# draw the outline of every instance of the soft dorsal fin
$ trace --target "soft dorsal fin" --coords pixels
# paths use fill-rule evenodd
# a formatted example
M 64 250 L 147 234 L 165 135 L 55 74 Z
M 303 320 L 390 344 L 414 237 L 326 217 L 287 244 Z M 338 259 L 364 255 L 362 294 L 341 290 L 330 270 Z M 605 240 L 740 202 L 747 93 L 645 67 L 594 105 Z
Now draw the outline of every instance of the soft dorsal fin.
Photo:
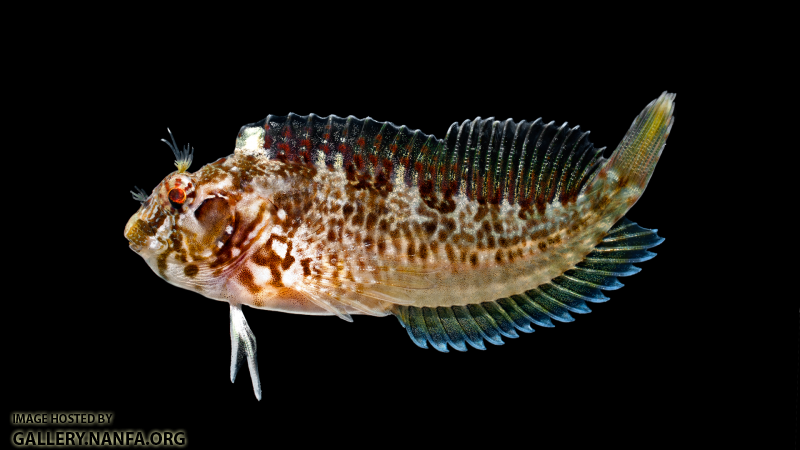
M 444 198 L 460 193 L 481 203 L 500 203 L 505 200 L 512 204 L 543 206 L 548 203 L 573 201 L 603 161 L 602 149 L 596 149 L 588 139 L 589 132 L 576 127 L 568 128 L 566 124 L 543 123 L 541 119 L 532 122 L 507 120 L 481 119 L 452 124 L 443 139 L 388 122 L 379 122 L 370 118 L 302 116 L 291 113 L 286 116 L 267 116 L 264 120 L 242 127 L 237 139 L 237 149 L 257 147 L 263 149 L 268 157 L 296 164 L 323 166 L 343 170 L 352 178 L 369 177 L 378 185 L 403 183 L 408 187 L 420 189 L 423 196 L 440 195 Z
M 545 327 L 554 327 L 551 319 L 561 322 L 570 322 L 574 320 L 570 312 L 582 314 L 591 312 L 585 302 L 596 303 L 608 301 L 600 290 L 614 290 L 623 286 L 616 278 L 636 274 L 641 270 L 631 264 L 651 259 L 656 255 L 646 249 L 659 245 L 664 239 L 659 237 L 654 230 L 645 229 L 623 217 L 613 226 L 604 239 L 582 262 L 549 282 L 517 295 L 477 304 L 434 308 L 397 305 L 392 310 L 415 344 L 423 348 L 429 343 L 438 350 L 446 353 L 448 344 L 459 351 L 467 351 L 467 344 L 478 349 L 485 349 L 484 340 L 496 345 L 503 345 L 502 337 L 517 338 L 516 330 L 528 333 L 533 332 L 532 324 Z

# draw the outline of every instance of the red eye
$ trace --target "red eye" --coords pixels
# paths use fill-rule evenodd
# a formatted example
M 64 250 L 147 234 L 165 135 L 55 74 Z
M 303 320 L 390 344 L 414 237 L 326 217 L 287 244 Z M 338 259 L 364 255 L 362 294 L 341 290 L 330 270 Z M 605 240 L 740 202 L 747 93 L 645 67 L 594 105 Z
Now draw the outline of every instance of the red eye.
M 181 205 L 185 202 L 186 198 L 185 192 L 182 188 L 175 187 L 169 191 L 168 196 L 170 202 L 174 204 Z

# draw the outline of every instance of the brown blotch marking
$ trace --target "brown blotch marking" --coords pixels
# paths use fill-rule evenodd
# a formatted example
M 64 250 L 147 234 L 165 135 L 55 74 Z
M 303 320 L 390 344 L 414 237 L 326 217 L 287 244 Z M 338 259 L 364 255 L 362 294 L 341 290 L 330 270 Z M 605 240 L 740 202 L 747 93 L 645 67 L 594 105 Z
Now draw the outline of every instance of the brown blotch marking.
M 371 236 L 367 236 L 363 241 L 365 247 L 368 248 L 372 247 L 374 245 L 374 241 L 372 237 Z
M 451 244 L 447 243 L 446 245 L 445 243 L 445 251 L 450 262 L 455 262 L 456 258 L 455 253 Z
M 493 224 L 493 226 L 495 233 L 500 234 L 502 234 L 504 230 L 503 223 L 500 221 L 494 221 Z
M 364 209 L 363 207 L 360 203 L 357 207 L 357 209 L 356 213 L 353 217 L 351 222 L 353 226 L 359 227 L 359 228 L 363 226 L 364 222 Z
M 433 180 L 426 180 L 421 183 L 419 188 L 421 198 L 426 206 L 441 213 L 445 214 L 455 211 L 456 205 L 453 196 L 457 190 L 458 186 L 458 183 L 454 181 L 449 183 L 445 183 L 441 188 L 442 192 L 442 198 L 440 201 L 434 190 Z
M 479 206 L 477 211 L 474 217 L 474 221 L 478 222 L 482 220 L 488 213 L 489 212 L 488 207 L 483 204 Z
M 257 265 L 269 267 L 272 278 L 270 284 L 276 287 L 283 287 L 281 269 L 287 270 L 296 259 L 290 255 L 292 248 L 292 242 L 287 240 L 282 236 L 271 235 L 266 243 L 255 252 L 252 257 L 252 261 Z M 286 257 L 282 258 L 273 251 L 272 244 L 273 239 L 287 244 Z
M 496 262 L 498 263 L 502 263 L 502 250 L 497 250 L 495 257 Z
M 194 264 L 190 264 L 184 268 L 184 274 L 188 277 L 192 278 L 196 276 L 199 271 L 199 267 L 198 266 Z
M 336 234 L 333 227 L 332 227 L 328 229 L 327 237 L 328 241 L 333 242 L 335 242 L 337 239 Z
M 295 260 L 295 259 L 290 253 L 292 250 L 292 245 L 293 245 L 292 241 L 287 241 L 287 247 L 285 256 L 282 261 L 281 267 L 284 271 L 289 269 Z
M 433 241 L 429 244 L 431 252 L 435 255 L 434 256 L 438 253 L 438 245 L 439 245 L 437 241 Z
M 365 223 L 365 225 L 366 229 L 370 231 L 373 230 L 377 222 L 378 218 L 378 217 L 375 213 L 371 212 L 367 215 L 366 225 Z
M 487 235 L 487 246 L 490 250 L 491 249 L 495 248 L 495 240 L 493 236 L 491 235 Z
M 351 204 L 347 203 L 342 209 L 343 215 L 346 220 L 351 214 L 352 214 L 355 209 Z
M 382 240 L 378 242 L 377 246 L 379 254 L 383 254 L 384 253 L 386 249 L 386 245 L 385 241 Z
M 416 253 L 415 250 L 415 243 L 413 240 L 409 240 L 407 248 L 407 254 L 410 259 L 414 258 Z
M 544 228 L 530 234 L 530 239 L 532 240 L 536 240 L 544 237 L 547 236 L 548 232 L 546 228 Z
M 514 260 L 514 253 L 512 250 L 508 250 L 510 251 L 507 251 L 507 255 L 509 262 L 513 262 Z
M 167 266 L 166 260 L 173 250 L 170 248 L 160 254 L 157 259 L 157 264 L 159 271 L 160 275 L 166 280 L 168 278 L 166 274 Z
M 434 234 L 438 226 L 437 222 L 435 221 L 429 221 L 422 224 L 422 228 L 428 237 L 429 238 L 431 238 Z
M 256 294 L 262 289 L 256 283 L 253 275 L 249 268 L 243 266 L 237 275 L 237 281 L 243 286 L 252 294 Z
M 445 230 L 449 233 L 451 233 L 455 232 L 456 228 L 456 224 L 455 220 L 449 217 L 447 217 L 442 219 L 442 225 Z
M 504 237 L 499 237 L 498 240 L 498 245 L 503 248 L 508 247 L 508 240 Z
M 428 255 L 428 249 L 427 245 L 423 242 L 421 242 L 419 248 L 419 252 L 420 258 L 424 259 L 423 260 L 427 259 Z
M 488 220 L 482 222 L 482 229 L 488 234 L 486 235 L 491 235 L 492 233 L 492 228 Z
M 422 225 L 418 222 L 414 222 L 412 226 L 414 231 L 414 235 L 419 237 L 420 236 L 422 235 Z
M 539 242 L 538 247 L 541 251 L 545 251 L 547 246 L 545 242 Z
M 472 253 L 469 258 L 471 266 L 477 266 L 478 262 L 478 260 L 477 253 Z
M 312 260 L 310 259 L 312 258 L 305 258 L 299 261 L 303 270 L 303 275 L 306 276 L 310 276 L 311 274 L 310 264 Z
M 388 232 L 389 226 L 389 225 L 386 219 L 381 219 L 378 226 L 380 231 L 383 233 L 384 233 Z
M 470 244 L 474 243 L 476 238 L 472 235 L 462 231 L 460 234 L 460 239 Z

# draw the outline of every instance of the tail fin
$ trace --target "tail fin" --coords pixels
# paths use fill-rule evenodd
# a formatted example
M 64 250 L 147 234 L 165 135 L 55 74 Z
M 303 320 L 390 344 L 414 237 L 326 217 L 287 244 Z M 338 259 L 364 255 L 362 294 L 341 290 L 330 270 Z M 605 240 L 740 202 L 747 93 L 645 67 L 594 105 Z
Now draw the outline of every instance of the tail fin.
M 586 190 L 590 190 L 592 185 L 599 179 L 608 177 L 617 180 L 620 186 L 625 186 L 641 193 L 645 188 L 653 172 L 664 146 L 674 121 L 673 114 L 675 105 L 674 100 L 677 95 L 664 92 L 655 100 L 648 104 L 635 120 L 619 145 L 591 183 L 587 184 Z

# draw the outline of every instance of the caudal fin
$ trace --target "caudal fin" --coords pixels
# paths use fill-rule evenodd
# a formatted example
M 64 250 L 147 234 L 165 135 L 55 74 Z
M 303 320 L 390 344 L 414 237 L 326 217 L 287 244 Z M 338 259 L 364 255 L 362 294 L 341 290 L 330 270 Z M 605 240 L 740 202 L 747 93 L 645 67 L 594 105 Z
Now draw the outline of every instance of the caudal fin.
M 675 106 L 674 102 L 676 94 L 665 93 L 647 105 L 635 120 L 617 148 L 595 178 L 590 184 L 594 184 L 600 179 L 608 178 L 618 181 L 619 185 L 631 188 L 640 194 L 645 188 L 652 174 L 663 149 L 674 121 L 673 114 Z M 592 188 L 588 185 L 587 190 Z

